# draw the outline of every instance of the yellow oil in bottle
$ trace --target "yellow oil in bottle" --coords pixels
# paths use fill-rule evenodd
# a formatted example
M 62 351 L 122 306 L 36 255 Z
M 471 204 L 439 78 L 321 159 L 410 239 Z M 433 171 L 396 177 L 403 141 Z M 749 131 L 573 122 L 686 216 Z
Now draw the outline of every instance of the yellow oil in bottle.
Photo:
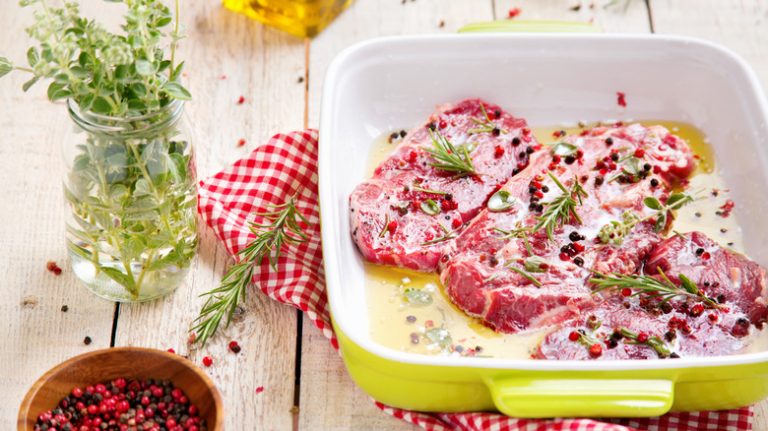
M 318 34 L 331 22 L 350 4 L 353 0 L 223 0 L 224 7 L 259 21 L 265 24 L 300 37 L 312 37 Z

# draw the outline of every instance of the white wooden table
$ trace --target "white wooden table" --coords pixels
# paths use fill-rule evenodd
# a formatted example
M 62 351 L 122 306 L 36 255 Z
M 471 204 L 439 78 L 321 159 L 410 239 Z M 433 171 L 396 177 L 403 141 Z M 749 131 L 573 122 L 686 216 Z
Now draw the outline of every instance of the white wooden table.
M 49 104 L 42 85 L 25 94 L 20 89 L 25 77 L 15 73 L 0 81 L 0 183 L 4 188 L 0 218 L 0 368 L 0 428 L 12 430 L 20 399 L 38 375 L 64 359 L 86 351 L 111 346 L 131 345 L 173 349 L 199 363 L 205 354 L 214 357 L 214 365 L 207 369 L 224 396 L 228 430 L 274 429 L 279 430 L 407 429 L 413 427 L 382 414 L 350 380 L 341 361 L 321 334 L 294 310 L 254 293 L 249 297 L 244 317 L 201 351 L 188 352 L 186 330 L 202 303 L 197 295 L 216 286 L 230 260 L 209 231 L 202 228 L 200 253 L 185 284 L 173 295 L 150 304 L 117 306 L 94 296 L 80 285 L 65 265 L 64 226 L 65 205 L 61 190 L 63 167 L 58 139 L 70 124 L 63 106 Z M 210 175 L 247 152 L 276 132 L 318 126 L 320 96 L 326 65 L 339 50 L 361 40 L 384 35 L 453 32 L 464 24 L 506 17 L 511 7 L 521 7 L 520 19 L 553 19 L 593 21 L 608 32 L 669 33 L 698 36 L 726 45 L 744 56 L 768 85 L 768 0 L 620 0 L 618 5 L 604 8 L 605 0 L 583 0 L 358 0 L 322 34 L 311 41 L 297 39 L 225 10 L 214 0 L 183 1 L 187 38 L 181 47 L 187 63 L 188 85 L 196 100 L 188 105 L 187 114 L 193 121 L 201 178 Z M 19 10 L 16 1 L 0 1 L 0 54 L 22 61 L 29 42 L 23 29 L 30 21 L 29 11 Z M 121 9 L 98 0 L 85 0 L 84 10 L 116 23 Z M 768 430 L 767 401 L 758 405 L 755 430 Z M 66 270 L 57 278 L 44 269 L 48 260 L 58 261 Z M 235 338 L 244 349 L 238 356 L 226 351 L 226 343 Z M 249 143 L 242 149 L 236 145 L 241 137 Z M 241 94 L 247 99 L 244 105 L 235 104 Z M 89 335 L 94 342 L 86 346 L 82 340 Z

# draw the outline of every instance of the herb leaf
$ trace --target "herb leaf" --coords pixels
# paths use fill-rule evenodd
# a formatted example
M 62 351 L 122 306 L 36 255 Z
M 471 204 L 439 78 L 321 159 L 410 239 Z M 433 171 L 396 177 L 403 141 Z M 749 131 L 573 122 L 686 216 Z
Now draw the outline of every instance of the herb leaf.
M 433 144 L 433 148 L 428 148 L 425 151 L 431 154 L 434 160 L 431 165 L 436 168 L 462 175 L 474 174 L 475 170 L 468 150 L 465 145 L 457 148 L 446 138 L 438 132 L 428 129 L 429 134 Z
M 191 100 L 191 95 L 179 82 L 181 67 L 175 65 L 174 55 L 177 41 L 181 38 L 178 28 L 178 0 L 174 13 L 160 0 L 123 1 L 127 8 L 121 33 L 113 33 L 95 21 L 82 16 L 76 2 L 68 1 L 60 8 L 49 6 L 46 1 L 22 0 L 20 5 L 36 7 L 33 24 L 26 29 L 28 34 L 37 41 L 37 46 L 30 47 L 25 54 L 30 67 L 16 67 L 6 58 L 0 56 L 0 78 L 14 69 L 29 73 L 33 76 L 22 87 L 25 92 L 39 80 L 49 80 L 58 85 L 49 88 L 48 94 L 51 101 L 70 98 L 82 109 L 87 109 L 99 114 L 117 117 L 139 116 L 159 111 L 174 100 Z M 175 21 L 174 30 L 165 30 L 166 25 Z
M 455 232 L 450 230 L 441 223 L 439 221 L 438 223 L 439 226 L 444 233 L 444 235 L 434 239 L 421 243 L 422 247 L 423 246 L 431 245 L 446 241 L 455 237 L 456 236 Z
M 450 334 L 448 330 L 444 328 L 440 327 L 441 328 L 433 328 L 426 330 L 424 335 L 426 339 L 433 343 L 437 345 L 443 350 L 448 349 L 452 344 L 452 339 Z
M 671 350 L 666 343 L 656 336 L 650 337 L 644 342 L 639 341 L 639 334 L 636 333 L 627 328 L 622 327 L 618 329 L 619 333 L 624 337 L 630 340 L 629 344 L 646 345 L 654 349 L 660 358 L 667 358 L 672 354 Z
M 565 142 L 559 142 L 554 145 L 551 150 L 552 154 L 562 156 L 564 157 L 574 155 L 578 152 L 578 147 L 572 144 Z
M 658 271 L 661 280 L 645 275 L 604 274 L 598 273 L 588 281 L 596 287 L 592 292 L 595 293 L 610 289 L 617 289 L 619 290 L 627 288 L 632 290 L 632 296 L 636 296 L 642 294 L 652 295 L 662 298 L 662 303 L 665 303 L 674 298 L 679 297 L 687 297 L 702 302 L 709 308 L 720 308 L 721 306 L 698 289 L 694 283 L 684 275 L 680 274 L 680 286 L 675 285 L 666 275 L 659 266 Z
M 487 203 L 487 207 L 489 211 L 496 212 L 500 212 L 505 211 L 513 207 L 517 200 L 506 190 L 500 189 L 490 197 Z
M 4 57 L 0 57 L 0 77 L 1 77 L 7 74 L 11 71 L 13 70 L 13 64 L 8 59 Z
M 582 204 L 582 198 L 589 196 L 575 177 L 574 182 L 570 189 L 566 189 L 564 185 L 551 172 L 547 172 L 549 176 L 563 193 L 544 205 L 547 207 L 533 228 L 534 233 L 544 228 L 549 239 L 552 240 L 555 228 L 559 227 L 569 222 L 572 216 L 580 225 L 582 222 L 576 211 L 576 207 Z
M 236 255 L 239 262 L 231 267 L 223 277 L 220 286 L 201 295 L 207 299 L 190 330 L 196 333 L 196 341 L 204 345 L 210 337 L 214 335 L 224 317 L 227 317 L 225 326 L 229 325 L 238 305 L 245 299 L 248 287 L 251 283 L 257 267 L 261 265 L 264 259 L 268 260 L 273 270 L 277 270 L 277 264 L 282 248 L 285 244 L 296 244 L 307 241 L 309 237 L 304 233 L 300 225 L 301 222 L 307 223 L 305 217 L 297 210 L 295 197 L 291 197 L 281 205 L 273 205 L 271 211 L 255 214 L 264 219 L 264 223 L 251 223 L 250 230 L 256 237 Z
M 468 130 L 468 134 L 483 133 L 487 132 L 496 135 L 503 133 L 507 134 L 507 130 L 499 128 L 493 121 L 488 114 L 483 104 L 480 104 L 480 108 L 484 118 L 480 118 L 472 117 L 471 119 L 478 127 L 473 128 Z
M 424 289 L 411 288 L 407 288 L 403 293 L 404 300 L 408 303 L 412 305 L 421 306 L 430 305 L 433 301 L 433 297 L 432 293 Z
M 537 287 L 541 287 L 542 283 L 532 275 L 525 270 L 511 265 L 512 264 L 507 264 L 506 267 L 511 270 L 518 273 L 519 274 L 530 281 L 533 284 Z
M 422 201 L 420 205 L 420 209 L 425 213 L 433 216 L 439 214 L 441 211 L 440 205 L 432 199 L 427 199 Z
M 533 256 L 528 257 L 524 261 L 524 267 L 526 271 L 533 273 L 541 273 L 546 272 L 546 268 L 549 266 L 548 262 L 544 259 L 538 256 Z

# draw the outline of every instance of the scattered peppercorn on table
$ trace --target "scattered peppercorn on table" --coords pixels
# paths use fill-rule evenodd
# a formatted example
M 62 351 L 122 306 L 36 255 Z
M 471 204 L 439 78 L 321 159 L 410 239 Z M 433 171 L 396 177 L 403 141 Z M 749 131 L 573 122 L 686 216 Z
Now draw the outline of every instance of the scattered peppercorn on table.
M 0 429 L 13 429 L 20 400 L 31 384 L 50 367 L 76 354 L 104 347 L 128 345 L 172 349 L 204 368 L 218 385 L 225 402 L 227 429 L 412 429 L 410 425 L 385 415 L 351 382 L 340 359 L 322 334 L 291 308 L 275 303 L 253 290 L 234 324 L 211 340 L 204 349 L 189 350 L 187 330 L 203 302 L 198 295 L 216 286 L 230 262 L 226 251 L 206 228 L 200 232 L 200 252 L 185 283 L 175 293 L 154 302 L 119 306 L 94 296 L 71 274 L 64 239 L 66 209 L 61 187 L 64 172 L 59 139 L 71 125 L 64 108 L 48 103 L 43 86 L 33 87 L 26 96 L 20 89 L 25 77 L 14 73 L 0 81 L 0 182 L 5 187 L 3 211 L 0 215 L 0 266 L 4 271 L 0 309 L 0 361 L 5 365 L 0 373 Z M 768 86 L 768 33 L 759 19 L 768 15 L 768 3 L 761 0 L 622 0 L 611 2 L 607 0 L 467 0 L 446 2 L 438 0 L 358 0 L 314 40 L 301 40 L 224 9 L 217 1 L 182 2 L 182 19 L 188 36 L 181 43 L 182 58 L 186 58 L 186 83 L 194 98 L 185 111 L 194 126 L 190 136 L 196 146 L 199 178 L 204 178 L 242 156 L 275 133 L 318 126 L 320 96 L 325 70 L 335 53 L 360 40 L 387 35 L 454 32 L 464 24 L 495 19 L 548 19 L 593 22 L 609 32 L 666 33 L 703 37 L 725 45 L 744 56 Z M 1 2 L 0 7 L 0 52 L 10 58 L 24 60 L 27 38 L 24 30 L 32 18 L 14 2 Z M 756 406 L 755 430 L 768 430 L 768 401 Z M 93 17 L 104 7 L 101 0 L 83 0 L 83 11 Z M 117 23 L 121 16 L 99 18 Z

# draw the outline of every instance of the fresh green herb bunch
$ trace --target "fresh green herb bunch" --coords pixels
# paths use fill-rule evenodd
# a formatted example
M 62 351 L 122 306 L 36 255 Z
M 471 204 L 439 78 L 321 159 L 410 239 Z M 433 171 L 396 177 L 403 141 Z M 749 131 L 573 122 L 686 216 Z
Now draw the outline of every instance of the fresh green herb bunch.
M 26 51 L 29 67 L 15 66 L 7 59 L 0 57 L 0 76 L 15 70 L 33 75 L 22 87 L 25 91 L 41 80 L 49 80 L 48 97 L 53 101 L 69 99 L 70 115 L 77 126 L 74 142 L 63 141 L 72 156 L 65 182 L 65 193 L 72 213 L 67 224 L 67 241 L 76 275 L 94 292 L 111 299 L 135 301 L 149 299 L 168 292 L 180 283 L 196 251 L 197 243 L 195 210 L 196 198 L 193 152 L 181 125 L 182 100 L 191 99 L 190 93 L 178 82 L 184 65 L 175 63 L 176 44 L 180 38 L 177 0 L 174 13 L 159 0 L 121 0 L 127 8 L 121 34 L 112 33 L 93 20 L 82 17 L 77 1 L 64 0 L 63 7 L 53 7 L 48 0 L 21 0 L 20 6 L 34 8 L 34 22 L 26 31 L 39 44 Z
M 125 34 L 115 34 L 108 31 L 95 21 L 82 17 L 77 2 L 65 1 L 62 8 L 51 7 L 46 0 L 20 0 L 21 7 L 35 7 L 34 22 L 27 30 L 28 35 L 40 43 L 28 49 L 27 56 L 29 67 L 15 66 L 6 58 L 0 56 L 0 77 L 14 70 L 30 73 L 32 77 L 23 86 L 24 92 L 40 80 L 51 79 L 47 92 L 50 100 L 72 99 L 82 111 L 117 117 L 129 117 L 142 115 L 162 109 L 175 99 L 190 100 L 192 95 L 179 83 L 183 62 L 175 65 L 175 49 L 180 37 L 178 19 L 174 20 L 174 13 L 159 0 L 122 0 L 128 8 L 122 28 Z M 175 1 L 175 16 L 178 17 L 178 0 Z M 163 47 L 170 46 L 167 59 Z

